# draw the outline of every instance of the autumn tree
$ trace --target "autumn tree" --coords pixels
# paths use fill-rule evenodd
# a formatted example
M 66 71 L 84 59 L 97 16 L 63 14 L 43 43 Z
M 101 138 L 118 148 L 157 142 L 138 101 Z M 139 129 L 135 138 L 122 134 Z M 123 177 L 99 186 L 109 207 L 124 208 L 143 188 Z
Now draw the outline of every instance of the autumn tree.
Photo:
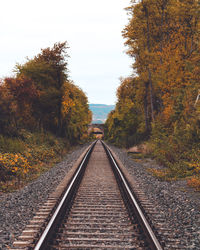
M 140 104 L 142 103 L 137 101 L 140 99 L 143 100 L 139 87 L 140 85 L 137 78 L 128 77 L 130 78 L 121 79 L 121 84 L 117 90 L 117 101 L 116 105 L 115 110 L 110 113 L 105 124 L 105 136 L 109 141 L 118 145 L 127 147 L 137 143 L 143 138 L 144 140 L 145 134 L 145 123 L 143 117 L 140 115 L 143 111 L 144 106 Z
M 66 42 L 62 43 L 58 43 L 54 44 L 53 48 L 42 49 L 40 54 L 39 54 L 32 59 L 27 61 L 24 65 L 16 65 L 17 72 L 17 76 L 25 76 L 31 79 L 35 82 L 36 86 L 40 93 L 38 102 L 35 108 L 35 113 L 37 117 L 38 123 L 38 127 L 49 129 L 60 134 L 62 129 L 61 113 L 62 97 L 62 89 L 64 82 L 68 79 L 67 60 L 68 56 L 66 50 L 68 48 Z
M 0 86 L 0 133 L 2 134 L 6 134 L 10 132 L 12 127 L 16 127 L 12 124 L 15 124 L 15 117 L 17 106 L 16 101 L 11 93 L 6 87 L 4 83 L 2 82 Z
M 61 111 L 63 124 L 62 125 L 63 130 L 62 133 L 68 138 L 69 138 L 72 143 L 77 143 L 78 141 L 82 141 L 83 139 L 87 137 L 88 124 L 90 123 L 92 119 L 92 115 L 88 105 L 88 100 L 84 92 L 77 86 L 71 81 L 66 81 L 63 86 L 62 107 Z
M 11 78 L 7 78 L 1 81 L 0 88 L 0 133 L 17 134 L 17 129 L 24 128 L 30 130 L 51 131 L 56 135 L 62 137 L 67 137 L 70 143 L 77 143 L 87 138 L 87 126 L 91 121 L 91 112 L 89 111 L 87 98 L 84 92 L 69 79 L 67 65 L 67 45 L 65 41 L 64 43 L 57 43 L 51 48 L 42 49 L 40 53 L 32 59 L 28 59 L 26 63 L 21 65 L 17 64 L 16 67 L 16 76 Z
M 36 88 L 35 84 L 32 80 L 25 77 L 21 77 L 17 78 L 6 78 L 5 81 L 5 86 L 12 96 L 13 98 L 14 103 L 16 103 L 15 120 L 16 127 L 19 128 L 20 126 L 30 128 L 34 128 L 36 121 L 34 117 L 34 107 L 36 104 L 39 98 L 39 92 Z
M 143 0 L 136 4 L 132 0 L 132 5 L 127 9 L 131 17 L 129 23 L 123 31 L 123 35 L 126 40 L 126 45 L 129 47 L 127 53 L 135 59 L 133 67 L 144 87 L 144 114 L 146 125 L 146 129 L 149 130 L 150 126 L 159 110 L 164 109 L 170 113 L 170 108 L 173 109 L 173 105 L 172 96 L 169 90 L 174 91 L 173 85 L 178 91 L 187 85 L 188 89 L 193 85 L 193 92 L 198 91 L 193 83 L 188 85 L 188 81 L 193 82 L 194 77 L 193 69 L 198 70 L 193 61 L 197 59 L 198 49 L 199 11 L 199 2 L 194 0 L 189 1 L 169 0 Z M 185 104 L 185 96 L 180 96 L 181 97 Z M 166 99 L 172 104 L 166 104 Z M 190 104 L 194 101 L 191 99 Z M 196 94 L 192 93 L 191 96 Z
M 142 139 L 150 138 L 153 153 L 159 160 L 173 171 L 177 171 L 181 175 L 185 175 L 192 164 L 196 170 L 200 163 L 199 154 L 200 128 L 199 107 L 196 103 L 196 99 L 198 95 L 200 78 L 199 36 L 200 20 L 200 3 L 196 0 L 142 0 L 140 1 L 131 1 L 131 5 L 127 9 L 130 17 L 129 22 L 123 31 L 123 36 L 126 40 L 127 50 L 127 54 L 133 58 L 133 72 L 135 76 L 130 82 L 129 91 L 125 91 L 128 86 L 124 80 L 119 88 L 117 94 L 118 99 L 116 108 L 108 117 L 106 125 L 108 140 L 112 140 L 119 145 L 125 145 L 124 138 L 130 138 L 135 135 L 134 131 L 126 130 L 127 119 L 132 120 L 129 116 L 128 107 L 132 106 L 132 116 L 134 121 L 131 126 L 136 129 L 136 134 L 143 131 L 145 124 L 145 129 L 148 136 Z M 139 141 L 131 140 L 132 145 L 137 144 Z M 134 101 L 130 103 L 129 96 L 132 96 Z M 137 116 L 133 116 L 135 111 L 137 111 Z M 123 138 L 117 139 L 123 133 Z

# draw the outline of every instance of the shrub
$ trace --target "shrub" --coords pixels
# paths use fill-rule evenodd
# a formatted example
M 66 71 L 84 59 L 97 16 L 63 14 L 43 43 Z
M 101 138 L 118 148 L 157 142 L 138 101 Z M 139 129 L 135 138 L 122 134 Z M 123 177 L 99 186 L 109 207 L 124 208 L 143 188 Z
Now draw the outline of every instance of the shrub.
M 31 167 L 27 159 L 19 153 L 18 154 L 6 153 L 0 153 L 0 174 L 1 172 L 0 179 L 4 181 L 8 179 L 12 179 L 13 176 L 15 176 L 19 179 L 20 179 L 24 178 L 31 168 Z
M 190 178 L 187 182 L 189 186 L 193 187 L 194 188 L 198 191 L 200 191 L 200 176 L 196 176 L 191 178 Z

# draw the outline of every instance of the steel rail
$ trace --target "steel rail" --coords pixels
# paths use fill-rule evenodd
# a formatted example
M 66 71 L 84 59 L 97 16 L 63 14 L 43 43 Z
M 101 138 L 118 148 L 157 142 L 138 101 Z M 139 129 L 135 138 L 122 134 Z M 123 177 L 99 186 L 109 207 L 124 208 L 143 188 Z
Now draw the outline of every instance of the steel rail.
M 163 249 L 153 231 L 147 220 L 144 215 L 138 203 L 133 195 L 132 191 L 131 191 L 127 182 L 124 176 L 112 154 L 110 150 L 103 141 L 101 141 L 106 151 L 108 156 L 110 159 L 112 163 L 112 164 L 116 170 L 118 175 L 119 175 L 122 183 L 121 183 L 126 190 L 124 191 L 129 195 L 129 199 L 131 200 L 134 207 L 139 217 L 139 221 L 140 221 L 142 225 L 141 225 L 149 241 L 152 246 L 152 249 L 160 250 L 164 250 Z
M 64 195 L 54 213 L 47 225 L 39 240 L 36 245 L 35 244 L 34 250 L 38 250 L 45 249 L 44 246 L 46 244 L 47 238 L 50 233 L 52 226 L 56 223 L 57 219 L 57 218 L 61 212 L 61 210 L 65 203 L 69 195 L 73 188 L 73 187 L 77 181 L 77 179 L 80 175 L 80 173 L 89 157 L 96 143 L 96 140 L 91 146 L 85 155 L 83 159 L 69 185 L 67 189 L 64 194 Z

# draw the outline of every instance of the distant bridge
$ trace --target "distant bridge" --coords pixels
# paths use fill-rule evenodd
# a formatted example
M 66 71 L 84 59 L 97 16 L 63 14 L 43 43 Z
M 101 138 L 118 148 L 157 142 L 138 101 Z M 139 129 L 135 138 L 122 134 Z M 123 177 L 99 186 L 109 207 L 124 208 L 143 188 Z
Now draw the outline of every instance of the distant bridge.
M 97 139 L 98 138 L 101 139 L 104 135 L 104 124 L 90 124 L 88 127 L 88 131 L 89 135 L 91 133 L 95 135 Z
M 98 128 L 102 130 L 103 132 L 104 130 L 105 125 L 103 124 L 91 124 L 87 127 L 90 128 Z

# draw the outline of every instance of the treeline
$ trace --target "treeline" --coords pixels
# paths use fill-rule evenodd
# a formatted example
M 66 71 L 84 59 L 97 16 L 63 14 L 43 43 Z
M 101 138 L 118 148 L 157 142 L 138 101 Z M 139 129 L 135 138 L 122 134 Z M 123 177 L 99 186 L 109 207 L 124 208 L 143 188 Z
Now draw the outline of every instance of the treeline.
M 136 3 L 131 0 L 131 5 L 127 9 L 129 16 L 129 22 L 123 31 L 123 36 L 126 40 L 125 44 L 128 46 L 127 54 L 133 58 L 133 76 L 122 80 L 121 85 L 117 91 L 117 99 L 116 109 L 110 113 L 106 123 L 106 137 L 111 142 L 125 147 L 129 147 L 143 142 L 149 140 L 151 149 L 159 161 L 169 167 L 171 171 L 179 172 L 180 176 L 192 172 L 199 173 L 200 169 L 200 102 L 197 97 L 200 89 L 200 43 L 199 39 L 200 23 L 200 3 L 196 0 L 143 0 Z
M 27 159 L 27 149 L 32 152 L 32 158 L 29 163 L 33 161 L 34 155 L 36 151 L 31 151 L 38 142 L 30 146 L 30 141 L 37 137 L 36 141 L 40 141 L 41 151 L 41 157 L 38 156 L 38 160 L 44 156 L 43 153 L 48 155 L 46 158 L 50 157 L 49 152 L 53 150 L 50 146 L 60 145 L 60 149 L 66 145 L 72 145 L 83 142 L 87 139 L 87 125 L 91 122 L 92 116 L 89 110 L 88 101 L 84 92 L 70 80 L 68 70 L 67 55 L 67 42 L 62 43 L 57 43 L 51 48 L 42 49 L 41 52 L 32 59 L 27 59 L 26 63 L 22 64 L 17 64 L 15 68 L 15 77 L 6 78 L 1 80 L 0 85 L 0 171 L 2 179 L 5 173 L 17 172 L 20 168 L 23 170 L 22 164 L 12 164 L 16 168 L 11 168 L 11 164 L 13 157 L 18 161 L 17 159 Z M 57 148 L 51 156 L 55 158 Z M 58 142 L 63 138 L 62 143 Z M 9 155 L 10 152 L 14 155 Z M 15 157 L 20 152 L 20 155 Z
M 90 123 L 91 115 L 89 110 L 87 98 L 83 91 L 69 80 L 67 65 L 67 58 L 68 56 L 66 51 L 67 47 L 66 43 L 57 43 L 51 48 L 42 49 L 41 53 L 29 60 L 24 65 L 15 65 L 16 77 L 3 79 L 0 86 L 0 133 L 15 136 L 22 127 L 30 130 L 49 131 L 59 136 L 69 138 L 70 143 L 77 143 L 87 131 L 87 124 Z

